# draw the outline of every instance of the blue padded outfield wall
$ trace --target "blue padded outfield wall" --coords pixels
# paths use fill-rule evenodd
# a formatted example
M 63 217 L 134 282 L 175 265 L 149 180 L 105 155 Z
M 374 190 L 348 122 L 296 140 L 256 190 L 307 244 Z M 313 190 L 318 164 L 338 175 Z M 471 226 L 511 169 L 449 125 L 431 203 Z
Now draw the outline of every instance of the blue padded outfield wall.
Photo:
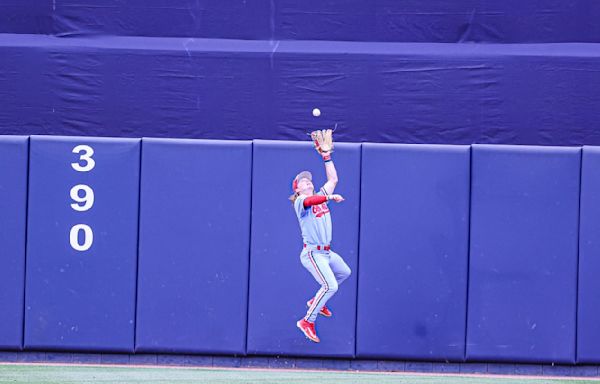
M 248 352 L 256 354 L 281 354 L 319 356 L 353 357 L 355 352 L 356 274 L 352 275 L 340 285 L 339 290 L 327 304 L 334 314 L 333 318 L 321 318 L 318 322 L 318 330 L 328 335 L 317 345 L 307 344 L 296 328 L 296 322 L 306 314 L 306 302 L 313 297 L 320 287 L 313 277 L 301 264 L 300 255 L 303 245 L 298 220 L 292 205 L 288 198 L 293 192 L 291 182 L 301 170 L 309 170 L 313 175 L 315 188 L 320 188 L 326 181 L 322 160 L 316 155 L 310 142 L 254 141 L 252 209 L 252 236 L 248 328 Z M 360 192 L 360 144 L 338 144 L 335 153 L 335 163 L 340 179 L 335 192 L 343 195 L 346 200 L 340 204 L 329 203 L 334 227 L 332 249 L 344 259 L 352 271 L 356 271 L 358 259 Z
M 142 163 L 139 262 L 136 340 L 136 351 L 170 352 L 175 351 L 241 354 L 245 352 L 250 227 L 252 142 L 180 140 L 156 140 L 144 140 Z
M 581 168 L 581 148 L 497 146 L 473 145 L 472 152 L 470 258 L 467 351 L 467 359 L 574 363 L 575 357 L 580 172 Z
M 0 267 L 0 301 L 2 309 L 0 313 L 0 349 L 20 349 L 22 345 L 23 324 L 25 261 L 27 197 L 28 153 L 29 138 L 22 136 L 0 136 L 0 213 Z
M 26 348 L 69 350 L 108 350 L 133 352 L 134 342 L 138 229 L 138 213 L 140 154 L 140 139 L 55 137 L 32 137 L 30 143 L 29 189 L 28 208 L 25 332 L 24 344 Z
M 337 143 L 334 158 L 340 179 L 336 190 L 347 200 L 331 206 L 334 229 L 333 249 L 342 255 L 354 272 L 328 304 L 335 316 L 317 320 L 321 344 L 310 343 L 296 328 L 295 322 L 305 314 L 307 302 L 319 287 L 298 260 L 303 240 L 289 199 L 292 178 L 301 170 L 312 170 L 317 187 L 325 181 L 324 166 L 309 142 L 139 139 L 43 136 L 0 138 L 1 200 L 9 214 L 1 216 L 2 308 L 1 350 L 56 350 L 63 351 L 323 357 L 468 362 L 597 363 L 600 359 L 597 328 L 598 305 L 595 252 L 598 235 L 594 200 L 599 184 L 594 172 L 600 148 L 479 145 L 421 145 Z
M 600 261 L 598 257 L 600 253 L 600 243 L 597 235 L 600 231 L 600 205 L 598 199 L 600 195 L 600 176 L 597 171 L 600 164 L 600 147 L 583 147 L 582 158 L 579 246 L 579 290 L 577 336 L 578 360 L 582 362 L 595 363 L 600 362 L 600 352 L 597 347 L 600 342 L 600 330 L 598 326 L 600 322 L 600 281 L 597 276 L 600 271 Z
M 461 360 L 464 356 L 469 218 L 470 146 L 448 146 L 363 144 L 360 252 L 357 328 L 357 355 L 361 357 L 375 357 L 409 359 Z

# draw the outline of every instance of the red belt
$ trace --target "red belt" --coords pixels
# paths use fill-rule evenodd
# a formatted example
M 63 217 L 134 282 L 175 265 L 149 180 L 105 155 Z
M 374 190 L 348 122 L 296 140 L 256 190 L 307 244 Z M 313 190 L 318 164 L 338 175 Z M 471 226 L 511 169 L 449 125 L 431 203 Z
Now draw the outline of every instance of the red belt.
M 315 246 L 317 250 L 322 250 L 329 251 L 331 249 L 330 245 L 326 245 L 322 246 L 320 245 L 316 245 L 318 246 Z M 304 248 L 307 248 L 307 244 L 304 244 Z

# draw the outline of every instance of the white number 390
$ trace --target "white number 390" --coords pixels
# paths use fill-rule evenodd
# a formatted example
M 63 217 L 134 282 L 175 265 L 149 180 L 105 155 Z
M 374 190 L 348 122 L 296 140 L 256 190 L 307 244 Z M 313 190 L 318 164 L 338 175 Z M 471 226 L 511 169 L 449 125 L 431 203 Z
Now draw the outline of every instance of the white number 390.
M 78 154 L 84 151 L 84 153 L 80 155 L 80 162 L 85 162 L 85 165 L 82 165 L 78 162 L 70 164 L 76 171 L 83 172 L 87 172 L 93 169 L 95 165 L 95 160 L 91 158 L 94 153 L 94 151 L 90 146 L 86 145 L 78 145 L 73 148 L 72 152 Z
M 73 226 L 70 232 L 70 243 L 71 247 L 77 251 L 85 251 L 89 249 L 93 243 L 93 231 L 88 225 L 84 224 L 78 224 Z M 83 231 L 83 245 L 79 241 L 79 235 L 80 231 Z

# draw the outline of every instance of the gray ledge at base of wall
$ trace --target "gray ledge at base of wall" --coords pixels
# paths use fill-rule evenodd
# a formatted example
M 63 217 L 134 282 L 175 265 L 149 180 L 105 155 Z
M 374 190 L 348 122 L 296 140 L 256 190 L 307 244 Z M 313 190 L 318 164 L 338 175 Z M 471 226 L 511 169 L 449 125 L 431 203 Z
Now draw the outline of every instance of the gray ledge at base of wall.
M 583 377 L 600 377 L 600 365 L 561 365 L 539 364 L 497 363 L 455 363 L 389 360 L 306 358 L 262 356 L 228 356 L 172 354 L 128 354 L 49 352 L 39 351 L 0 351 L 0 363 L 26 363 L 116 365 L 141 366 L 166 366 L 226 368 L 258 368 L 357 371 L 400 372 L 411 372 L 441 374 L 478 374 L 501 375 L 552 376 Z

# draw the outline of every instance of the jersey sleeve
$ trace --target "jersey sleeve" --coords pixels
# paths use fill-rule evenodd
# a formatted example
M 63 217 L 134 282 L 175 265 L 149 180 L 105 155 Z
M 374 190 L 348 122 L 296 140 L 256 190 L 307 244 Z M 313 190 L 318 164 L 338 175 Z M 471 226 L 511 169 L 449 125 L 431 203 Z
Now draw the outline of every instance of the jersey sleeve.
M 317 194 L 316 192 L 316 195 L 327 196 L 329 196 L 329 194 L 326 190 L 324 186 L 323 187 L 322 186 Z M 325 205 L 326 203 L 329 207 L 329 201 L 325 201 Z
M 305 200 L 307 196 L 303 195 L 299 195 L 296 199 L 294 203 L 294 206 L 297 217 L 300 218 L 306 215 L 308 212 L 304 207 L 304 200 Z

